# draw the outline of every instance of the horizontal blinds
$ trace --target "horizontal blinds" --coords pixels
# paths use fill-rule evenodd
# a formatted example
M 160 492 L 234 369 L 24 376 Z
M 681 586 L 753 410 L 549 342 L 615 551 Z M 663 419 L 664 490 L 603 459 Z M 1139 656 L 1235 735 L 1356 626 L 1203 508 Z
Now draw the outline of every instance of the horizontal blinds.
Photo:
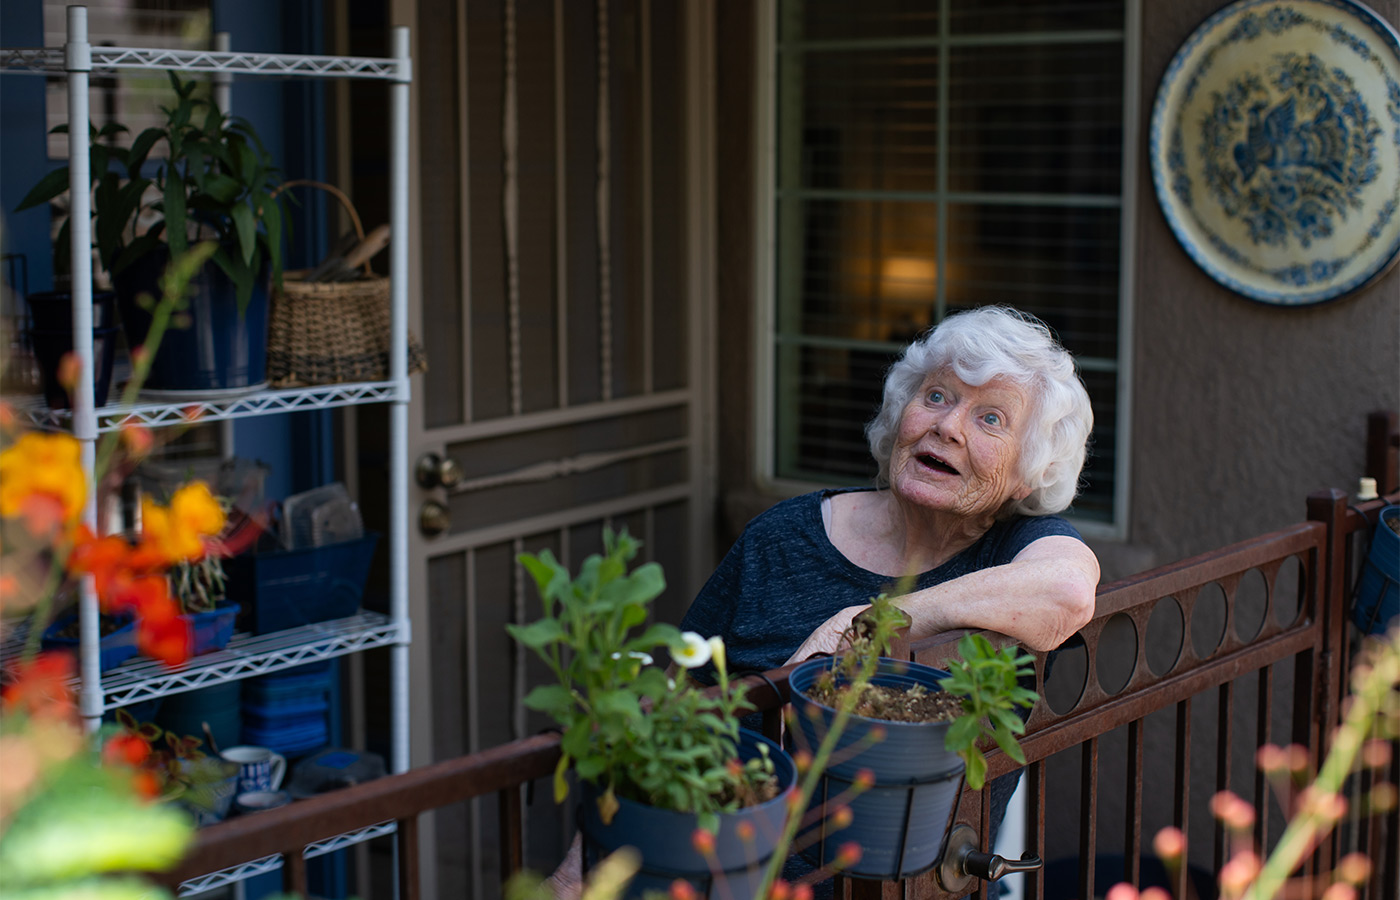
M 208 49 L 211 45 L 211 0 L 83 0 L 88 9 L 89 41 L 95 46 L 142 47 L 161 49 Z M 174 102 L 168 76 L 163 72 L 128 72 L 117 78 L 98 76 L 92 77 L 90 105 L 93 123 L 99 128 L 107 122 L 119 122 L 131 130 L 116 141 L 125 146 L 144 129 L 164 123 L 160 107 Z M 72 0 L 44 0 L 44 45 L 59 48 L 67 41 L 66 8 Z M 46 116 L 49 128 L 67 122 L 67 79 L 50 78 L 46 88 Z M 67 135 L 48 135 L 48 149 L 50 159 L 67 159 Z M 154 157 L 166 152 L 162 144 L 152 150 Z
M 1097 412 L 1093 454 L 1076 513 L 1106 520 L 1112 513 L 1118 356 L 1123 37 L 1123 0 L 954 2 L 786 0 L 779 13 L 776 186 L 773 200 L 777 233 L 775 362 L 776 475 L 821 483 L 864 480 L 874 473 L 862 430 L 879 402 L 883 372 L 902 346 L 956 309 L 1003 302 L 1034 313 L 1051 325 L 1078 360 Z

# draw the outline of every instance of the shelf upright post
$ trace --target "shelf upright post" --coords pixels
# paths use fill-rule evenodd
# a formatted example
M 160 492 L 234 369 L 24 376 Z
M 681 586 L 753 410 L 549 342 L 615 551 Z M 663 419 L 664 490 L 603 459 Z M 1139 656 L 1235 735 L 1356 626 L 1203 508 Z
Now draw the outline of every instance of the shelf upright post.
M 89 483 L 83 520 L 96 531 L 97 489 L 95 478 L 97 428 L 93 379 L 92 314 L 92 291 L 89 102 L 89 84 L 92 65 L 86 6 L 67 7 L 67 39 L 64 52 L 64 67 L 67 74 L 70 184 L 70 259 L 73 342 L 80 375 L 71 389 L 73 434 L 80 443 L 82 467 Z M 79 605 L 80 711 L 88 730 L 95 730 L 100 724 L 103 705 L 99 651 L 99 610 L 91 576 L 83 577 Z
M 408 527 L 409 464 L 407 435 L 410 395 L 407 371 L 407 284 L 408 278 L 410 85 L 412 78 L 409 28 L 397 25 L 392 32 L 392 53 L 397 65 L 391 88 L 391 177 L 390 182 L 391 322 L 389 376 L 394 383 L 394 400 L 390 408 L 391 612 L 400 639 L 391 650 L 392 740 L 391 766 L 394 773 L 406 772 L 410 765 L 409 728 L 410 690 L 410 631 L 408 585 Z
M 231 113 L 231 97 L 232 75 L 228 70 L 219 70 L 212 75 L 212 99 L 221 112 L 226 116 Z M 235 457 L 235 429 L 233 419 L 225 419 L 220 424 L 220 453 L 225 460 Z M 231 50 L 231 33 L 224 31 L 213 34 L 213 49 L 217 52 L 227 52 Z

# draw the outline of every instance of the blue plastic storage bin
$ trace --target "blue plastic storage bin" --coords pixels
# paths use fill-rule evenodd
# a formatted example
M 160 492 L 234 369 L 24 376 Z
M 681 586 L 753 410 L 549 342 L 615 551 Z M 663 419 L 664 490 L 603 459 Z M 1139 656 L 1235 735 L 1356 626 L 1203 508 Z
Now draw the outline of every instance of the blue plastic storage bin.
M 119 665 L 138 653 L 137 638 L 134 619 L 126 616 L 124 624 L 100 638 L 99 671 L 106 671 Z M 77 613 L 70 613 L 54 621 L 42 634 L 41 645 L 44 649 L 57 650 L 69 650 L 76 654 L 79 652 L 79 640 L 75 637 L 64 637 L 59 634 L 77 621 Z
M 379 534 L 370 532 L 360 539 L 300 550 L 263 552 L 228 558 L 224 563 L 228 581 L 227 595 L 229 600 L 240 603 L 247 612 L 245 627 L 254 634 L 263 634 L 353 615 L 358 610 Z
M 1392 525 L 1400 520 L 1400 505 L 1390 505 L 1381 510 L 1357 586 L 1353 610 L 1353 622 L 1365 634 L 1376 634 L 1385 631 L 1390 623 L 1400 612 L 1400 533 Z

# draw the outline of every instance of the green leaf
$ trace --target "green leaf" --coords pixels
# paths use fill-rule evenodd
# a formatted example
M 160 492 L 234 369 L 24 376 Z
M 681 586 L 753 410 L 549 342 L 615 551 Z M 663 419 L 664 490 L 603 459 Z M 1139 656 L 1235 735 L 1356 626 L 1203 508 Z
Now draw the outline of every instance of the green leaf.
M 1023 751 L 1015 737 L 1008 730 L 998 728 L 993 731 L 994 739 L 1003 752 L 1022 766 L 1027 762 Z
M 973 790 L 979 790 L 984 786 L 987 769 L 987 762 L 982 752 L 974 747 L 968 750 L 965 757 L 966 767 L 966 778 L 968 786 Z
M 568 785 L 566 774 L 571 757 L 565 752 L 560 758 L 555 769 L 553 779 L 553 793 L 556 804 L 562 803 L 568 794 Z
M 250 266 L 245 263 L 239 258 L 229 256 L 225 249 L 221 246 L 211 259 L 229 276 L 230 280 L 234 283 L 240 316 L 244 313 L 251 298 L 254 274 Z
M 69 170 L 67 166 L 47 172 L 14 210 L 18 212 L 46 203 L 68 189 L 70 176 Z
M 525 626 L 507 625 L 507 631 L 512 637 L 531 649 L 539 650 L 551 644 L 565 639 L 567 635 L 562 625 L 555 619 L 545 618 Z
M 606 770 L 606 758 L 599 756 L 594 756 L 577 760 L 574 766 L 576 774 L 584 780 L 593 781 Z
M 645 651 L 661 646 L 669 647 L 679 642 L 680 630 L 672 625 L 661 623 L 652 625 L 636 637 L 626 642 L 623 646 L 624 651 Z
M 528 708 L 545 713 L 562 723 L 568 721 L 574 711 L 574 697 L 572 692 L 564 686 L 559 684 L 537 686 L 526 695 L 523 701 Z
M 604 692 L 595 698 L 594 705 L 595 711 L 599 716 L 614 715 L 620 715 L 631 719 L 640 718 L 642 714 L 637 695 L 629 691 L 620 689 Z
M 127 155 L 128 177 L 137 178 L 155 143 L 163 137 L 164 133 L 162 129 L 156 127 L 152 127 L 144 130 L 135 138 Z
M 212 173 L 206 177 L 201 189 L 221 205 L 227 205 L 234 202 L 239 196 L 242 190 L 240 182 L 230 176 L 218 173 Z
M 963 715 L 954 720 L 945 733 L 945 749 L 952 751 L 959 751 L 975 742 L 981 731 L 979 722 L 977 718 L 969 715 Z

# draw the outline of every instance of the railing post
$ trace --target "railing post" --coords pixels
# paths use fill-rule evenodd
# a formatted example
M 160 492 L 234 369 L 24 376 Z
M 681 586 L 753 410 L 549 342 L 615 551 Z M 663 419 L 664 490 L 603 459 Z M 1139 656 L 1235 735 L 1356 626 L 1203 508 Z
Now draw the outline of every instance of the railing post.
M 1366 442 L 1366 475 L 1375 478 L 1380 494 L 1390 494 L 1400 490 L 1400 466 L 1396 463 L 1400 455 L 1400 443 L 1396 442 L 1400 434 L 1400 414 L 1394 411 L 1377 411 L 1368 415 Z
M 1315 704 L 1308 719 L 1314 724 L 1316 742 L 1308 744 L 1315 749 L 1318 766 L 1330 747 L 1332 730 L 1336 724 L 1346 680 L 1343 670 L 1347 636 L 1346 608 L 1349 597 L 1345 581 L 1348 534 L 1345 524 L 1348 495 L 1336 488 L 1310 494 L 1307 499 L 1308 518 L 1326 524 L 1325 559 L 1319 560 L 1322 570 L 1317 612 L 1322 629 L 1322 643 L 1312 676 L 1318 680 Z M 1336 853 L 1336 835 L 1321 842 L 1314 857 L 1316 866 L 1304 866 L 1304 878 L 1311 878 L 1316 872 L 1330 872 Z M 1303 674 L 1301 666 L 1297 676 L 1301 680 Z M 1295 684 L 1295 697 L 1301 696 Z

